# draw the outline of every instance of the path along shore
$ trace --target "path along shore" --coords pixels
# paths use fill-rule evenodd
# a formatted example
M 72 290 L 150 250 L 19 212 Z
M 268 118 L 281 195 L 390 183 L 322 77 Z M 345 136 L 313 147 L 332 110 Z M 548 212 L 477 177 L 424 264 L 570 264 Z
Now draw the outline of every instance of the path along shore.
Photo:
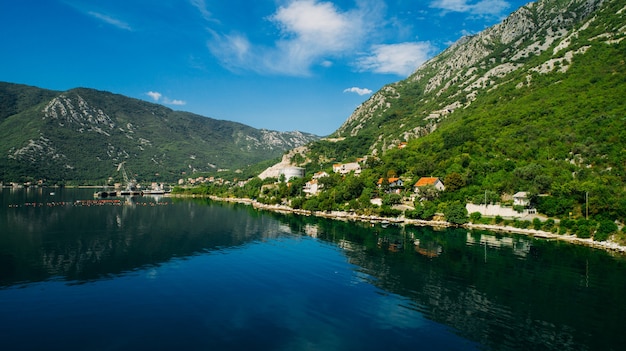
M 212 200 L 217 201 L 238 203 L 250 205 L 257 209 L 289 214 L 295 214 L 309 216 L 313 216 L 346 221 L 381 222 L 386 221 L 390 223 L 401 225 L 429 226 L 438 228 L 453 227 L 458 226 L 445 221 L 435 220 L 428 221 L 426 220 L 410 219 L 403 217 L 385 217 L 361 215 L 352 212 L 340 211 L 310 211 L 298 209 L 294 209 L 285 205 L 269 205 L 261 203 L 251 199 L 243 198 L 225 198 L 214 196 L 208 196 Z M 525 229 L 509 226 L 466 223 L 460 226 L 472 230 L 483 230 L 502 233 L 519 234 L 526 235 L 537 238 L 549 240 L 559 240 L 575 244 L 582 245 L 621 254 L 626 254 L 626 247 L 610 241 L 595 241 L 591 238 L 587 239 L 579 238 L 573 235 L 562 235 L 549 232 L 532 229 Z M 177 197 L 205 197 L 207 196 L 182 195 L 170 195 Z

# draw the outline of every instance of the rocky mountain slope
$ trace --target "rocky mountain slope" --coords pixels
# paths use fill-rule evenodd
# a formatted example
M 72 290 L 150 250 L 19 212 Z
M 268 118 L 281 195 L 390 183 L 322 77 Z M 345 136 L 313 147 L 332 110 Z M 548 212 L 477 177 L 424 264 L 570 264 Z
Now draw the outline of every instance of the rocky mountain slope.
M 99 181 L 115 175 L 116 165 L 124 161 L 130 171 L 145 180 L 173 180 L 195 172 L 208 172 L 220 169 L 234 169 L 281 156 L 285 151 L 318 139 L 314 135 L 297 132 L 281 132 L 255 129 L 239 123 L 217 120 L 185 112 L 175 111 L 162 106 L 106 92 L 81 88 L 58 92 L 10 83 L 0 83 L 0 180 L 5 182 L 46 179 L 50 182 L 77 180 L 86 181 Z
M 432 132 L 445 120 L 460 110 L 466 109 L 486 95 L 500 94 L 512 85 L 522 94 L 535 85 L 535 81 L 546 75 L 559 75 L 567 79 L 567 72 L 574 61 L 582 60 L 597 47 L 620 45 L 626 33 L 624 0 L 541 0 L 521 7 L 501 23 L 473 36 L 464 37 L 446 50 L 420 67 L 406 80 L 386 86 L 361 105 L 335 133 L 337 137 L 357 137 L 366 142 L 370 150 L 375 153 L 395 146 L 399 143 L 423 136 Z
M 595 217 L 626 222 L 626 166 L 624 159 L 626 144 L 626 0 L 541 0 L 521 7 L 501 23 L 473 36 L 465 37 L 420 67 L 407 79 L 384 87 L 361 105 L 331 137 L 308 145 L 309 151 L 304 159 L 313 161 L 305 165 L 310 172 L 321 169 L 331 170 L 333 162 L 348 162 L 368 156 L 360 178 L 369 177 L 364 186 L 369 186 L 382 177 L 399 177 L 411 186 L 420 177 L 439 177 L 447 186 L 441 199 L 443 209 L 447 204 L 473 202 L 479 204 L 509 201 L 516 192 L 527 192 L 536 208 L 543 214 L 565 218 Z

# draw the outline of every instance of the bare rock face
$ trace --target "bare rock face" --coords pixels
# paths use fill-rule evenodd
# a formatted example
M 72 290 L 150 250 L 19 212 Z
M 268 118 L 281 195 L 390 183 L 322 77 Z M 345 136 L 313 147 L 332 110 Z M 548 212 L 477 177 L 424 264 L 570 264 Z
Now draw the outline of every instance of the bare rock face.
M 292 161 L 295 155 L 305 155 L 308 150 L 307 146 L 301 146 L 296 148 L 295 148 L 284 154 L 280 162 L 268 168 L 257 176 L 262 179 L 271 178 L 279 178 L 281 170 L 290 167 L 299 165 Z
M 568 1 L 550 0 L 541 0 L 521 7 L 502 22 L 475 35 L 462 37 L 454 44 L 421 66 L 408 79 L 384 87 L 359 106 L 333 135 L 339 137 L 355 136 L 365 132 L 373 133 L 371 122 L 385 115 L 402 99 L 417 99 L 411 102 L 415 107 L 410 121 L 388 135 L 379 135 L 370 150 L 383 150 L 398 142 L 420 137 L 436 129 L 438 124 L 457 109 L 469 106 L 481 93 L 498 89 L 502 83 L 508 82 L 521 72 L 528 72 L 526 79 L 519 82 L 519 87 L 532 83 L 532 74 L 565 73 L 576 55 L 584 55 L 592 45 L 605 45 L 612 40 L 621 40 L 626 26 L 607 27 L 605 33 L 583 46 L 570 47 L 594 20 L 594 14 L 606 4 L 619 2 L 616 0 L 572 0 Z M 545 57 L 545 61 L 538 65 L 529 58 Z M 406 96 L 405 91 L 411 91 L 411 97 Z

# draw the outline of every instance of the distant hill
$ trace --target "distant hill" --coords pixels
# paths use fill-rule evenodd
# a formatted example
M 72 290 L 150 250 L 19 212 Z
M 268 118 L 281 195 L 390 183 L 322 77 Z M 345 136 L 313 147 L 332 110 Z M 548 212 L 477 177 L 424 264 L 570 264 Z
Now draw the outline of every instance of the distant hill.
M 175 111 L 163 106 L 107 92 L 83 88 L 60 92 L 22 85 L 0 82 L 0 181 L 37 181 L 42 179 L 50 183 L 67 182 L 100 183 L 112 176 L 118 177 L 115 166 L 124 161 L 127 169 L 141 181 L 171 181 L 196 172 L 209 172 L 221 169 L 236 169 L 281 156 L 285 151 L 318 139 L 315 135 L 298 132 L 281 132 L 257 129 L 238 123 L 214 119 L 186 112 Z
M 311 143 L 308 158 L 314 162 L 306 166 L 312 171 L 330 167 L 331 163 L 351 160 L 368 155 L 373 156 L 365 167 L 377 179 L 390 174 L 414 180 L 422 176 L 452 177 L 455 186 L 447 188 L 447 200 L 482 202 L 489 195 L 489 201 L 500 201 L 503 195 L 528 191 L 544 213 L 561 216 L 586 214 L 626 220 L 626 0 L 541 0 L 521 7 L 502 22 L 478 34 L 465 37 L 420 67 L 407 79 L 384 87 L 361 105 L 329 139 Z

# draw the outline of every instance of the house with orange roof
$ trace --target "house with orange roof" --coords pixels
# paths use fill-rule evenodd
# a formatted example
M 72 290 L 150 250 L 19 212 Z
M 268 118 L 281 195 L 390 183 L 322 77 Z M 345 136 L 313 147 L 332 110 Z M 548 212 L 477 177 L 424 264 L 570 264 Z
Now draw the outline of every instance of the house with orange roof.
M 435 187 L 435 189 L 441 191 L 445 190 L 445 187 L 442 181 L 437 177 L 423 177 L 418 180 L 418 181 L 414 186 L 414 190 L 415 192 L 419 192 L 419 188 L 425 186 L 431 185 Z

